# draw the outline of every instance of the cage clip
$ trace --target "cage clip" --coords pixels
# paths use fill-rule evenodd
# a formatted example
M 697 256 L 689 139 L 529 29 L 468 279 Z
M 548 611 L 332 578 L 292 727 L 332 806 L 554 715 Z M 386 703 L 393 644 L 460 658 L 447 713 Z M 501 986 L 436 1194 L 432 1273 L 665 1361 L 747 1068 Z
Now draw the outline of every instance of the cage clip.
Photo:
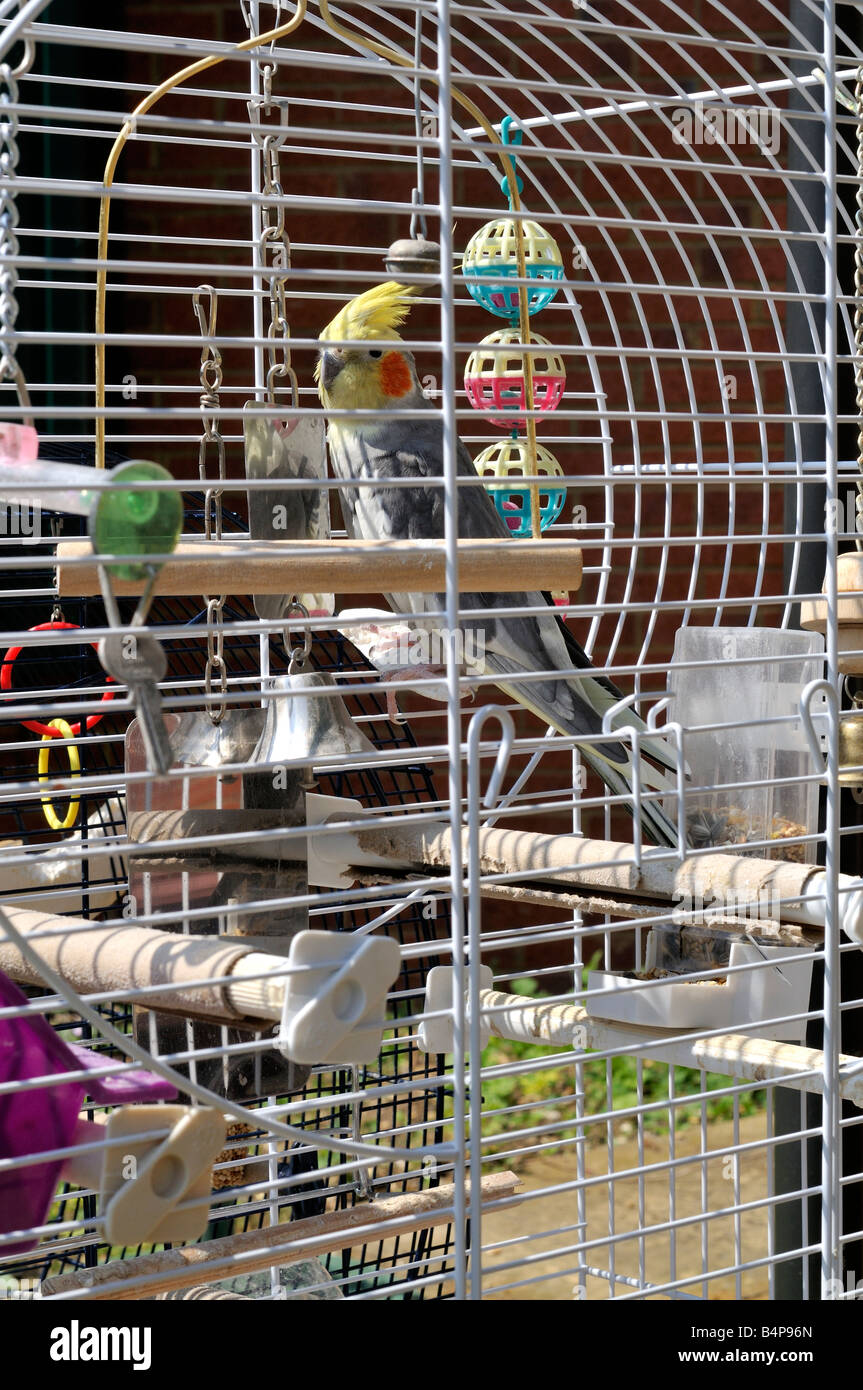
M 375 1061 L 381 1046 L 387 992 L 400 973 L 400 951 L 397 942 L 388 937 L 367 937 L 311 930 L 299 933 L 292 942 L 289 959 L 291 971 L 286 981 L 278 1045 L 283 1055 L 296 1062 L 311 1064 L 335 1062 L 359 1063 Z

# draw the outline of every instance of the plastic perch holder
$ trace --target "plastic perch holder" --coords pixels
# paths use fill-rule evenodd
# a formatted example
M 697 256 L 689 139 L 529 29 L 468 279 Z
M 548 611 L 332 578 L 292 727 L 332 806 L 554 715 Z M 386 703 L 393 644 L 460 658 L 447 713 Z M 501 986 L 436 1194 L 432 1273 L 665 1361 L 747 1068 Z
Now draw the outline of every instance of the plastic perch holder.
M 197 1240 L 207 1228 L 212 1190 L 212 1168 L 227 1139 L 227 1125 L 222 1115 L 211 1108 L 180 1105 L 138 1105 L 113 1111 L 106 1124 L 80 1122 L 76 1134 L 77 1142 L 98 1142 L 100 1151 L 81 1155 L 68 1166 L 66 1176 L 80 1185 L 98 1189 L 105 1240 L 114 1245 L 178 1243 Z
M 648 980 L 623 972 L 591 971 L 588 977 L 587 1012 L 590 1017 L 656 1028 L 677 1029 L 711 1028 L 744 1029 L 749 1037 L 763 1036 L 776 1041 L 802 1041 L 806 1028 L 813 960 L 810 952 L 793 947 L 774 947 L 743 940 L 731 942 L 727 974 L 722 978 L 691 979 L 683 975 Z M 647 935 L 644 974 L 649 975 L 656 967 L 656 932 Z M 804 1015 L 784 1023 L 768 1023 L 761 1029 L 759 1020 L 781 1019 L 789 1015 Z
M 426 1054 L 445 1054 L 454 1052 L 455 969 L 450 966 L 435 966 L 427 974 L 424 1016 L 418 1031 L 418 1048 Z M 479 966 L 480 991 L 492 989 L 492 970 L 486 966 Z M 491 1036 L 491 1025 L 480 1016 L 480 1047 L 485 1048 Z M 469 992 L 466 996 L 466 1028 L 470 1017 L 470 997 Z
M 262 955 L 256 952 L 243 957 L 233 967 L 228 993 L 232 1006 L 253 1015 L 270 1013 L 281 1003 L 278 1047 L 283 1056 L 295 1062 L 310 1065 L 333 1062 L 358 1063 L 374 1061 L 381 1048 L 387 992 L 399 975 L 401 957 L 398 944 L 389 937 L 375 937 L 307 930 L 294 937 L 285 969 L 261 977 Z M 243 978 L 257 973 L 259 979 Z
M 827 781 L 829 776 L 815 723 L 816 715 L 820 712 L 839 724 L 840 746 L 840 759 L 842 726 L 839 698 L 833 686 L 827 680 L 813 680 L 805 687 L 800 696 L 800 708 L 801 720 L 815 768 L 821 781 Z M 850 939 L 863 945 L 863 879 L 851 883 L 846 875 L 837 874 L 839 926 Z M 824 925 L 826 897 L 823 893 L 823 875 L 821 875 L 822 901 L 820 908 L 821 925 Z M 821 696 L 824 703 L 822 710 L 812 709 L 816 696 Z M 837 781 L 842 783 L 845 779 L 841 766 L 836 769 Z
M 837 562 L 837 587 L 838 593 L 837 614 L 838 668 L 842 675 L 863 675 L 863 552 L 855 549 L 839 555 Z M 800 623 L 802 628 L 826 634 L 828 620 L 827 599 L 821 597 L 802 601 L 800 612 Z

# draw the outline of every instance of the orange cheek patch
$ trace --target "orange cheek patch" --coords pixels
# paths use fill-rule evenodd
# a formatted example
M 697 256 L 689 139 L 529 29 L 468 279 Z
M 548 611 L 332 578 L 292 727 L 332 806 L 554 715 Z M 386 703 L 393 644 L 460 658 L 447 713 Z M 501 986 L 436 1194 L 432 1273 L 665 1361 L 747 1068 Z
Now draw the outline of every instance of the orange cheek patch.
M 409 365 L 403 356 L 395 350 L 386 353 L 381 362 L 379 370 L 381 386 L 385 395 L 392 397 L 401 397 L 409 393 L 412 388 L 412 379 Z

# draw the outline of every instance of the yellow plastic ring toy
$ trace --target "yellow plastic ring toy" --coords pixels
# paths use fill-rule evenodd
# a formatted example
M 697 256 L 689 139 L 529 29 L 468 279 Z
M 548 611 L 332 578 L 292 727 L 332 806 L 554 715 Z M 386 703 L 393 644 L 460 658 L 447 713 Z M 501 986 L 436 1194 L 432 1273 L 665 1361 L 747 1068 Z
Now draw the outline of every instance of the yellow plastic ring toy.
M 80 802 L 77 797 L 72 797 L 65 818 L 61 822 L 54 809 L 50 796 L 42 798 L 43 813 L 48 824 L 54 830 L 70 830 L 76 823 L 79 814 Z M 50 780 L 48 773 L 50 746 L 53 741 L 53 735 L 42 734 L 42 746 L 39 750 L 37 767 L 39 782 L 45 782 Z M 72 739 L 74 736 L 68 723 L 64 719 L 57 718 L 50 721 L 47 727 L 55 729 L 63 739 Z M 67 746 L 70 769 L 73 775 L 80 775 L 80 759 L 77 747 L 73 742 Z

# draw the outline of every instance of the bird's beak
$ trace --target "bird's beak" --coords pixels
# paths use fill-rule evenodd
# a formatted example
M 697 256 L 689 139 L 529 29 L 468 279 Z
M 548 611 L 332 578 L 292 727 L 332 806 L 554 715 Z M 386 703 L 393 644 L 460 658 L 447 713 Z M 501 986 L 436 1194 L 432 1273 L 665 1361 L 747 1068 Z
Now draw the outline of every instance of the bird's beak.
M 336 378 L 344 367 L 344 358 L 325 350 L 321 355 L 320 370 L 320 381 L 323 390 L 329 391 Z

